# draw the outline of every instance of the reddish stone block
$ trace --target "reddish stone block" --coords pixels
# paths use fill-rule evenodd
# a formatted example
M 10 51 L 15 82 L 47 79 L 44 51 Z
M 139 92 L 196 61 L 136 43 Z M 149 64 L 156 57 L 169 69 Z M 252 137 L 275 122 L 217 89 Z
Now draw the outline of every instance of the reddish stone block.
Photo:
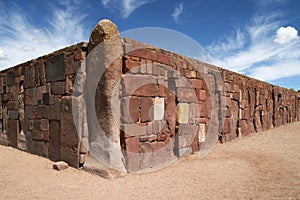
M 198 152 L 200 150 L 199 145 L 197 139 L 198 138 L 197 135 L 191 145 L 192 151 L 193 152 Z
M 124 131 L 125 138 L 131 137 L 133 136 L 137 136 L 146 135 L 147 133 L 147 129 L 146 124 L 135 123 L 133 124 L 124 124 L 121 126 L 123 133 Z
M 155 77 L 147 75 L 137 75 L 125 74 L 127 75 L 123 75 L 122 81 L 123 87 L 123 95 L 126 96 L 132 95 L 141 96 L 157 96 L 158 92 L 157 81 Z
M 198 131 L 198 125 L 188 124 L 181 124 L 178 126 L 178 130 L 177 134 L 180 135 L 192 135 L 190 136 L 195 137 L 197 135 Z
M 123 70 L 126 70 L 122 73 L 132 72 L 130 73 L 139 73 L 141 66 L 141 62 L 139 61 L 135 61 L 128 59 L 125 62 L 125 67 L 124 65 L 125 69 Z
M 199 106 L 200 117 L 207 118 L 209 114 L 208 113 L 208 105 L 206 103 L 202 102 L 201 102 L 200 101 Z
M 139 138 L 137 137 L 133 137 L 125 139 L 125 147 L 126 151 L 133 153 L 139 153 Z
M 156 152 L 160 150 L 165 147 L 165 142 L 154 142 L 150 143 L 150 144 L 152 151 L 152 152 Z
M 195 79 L 191 79 L 189 80 L 192 88 L 194 88 L 201 89 L 203 86 L 203 80 Z
M 157 56 L 157 61 L 160 63 L 167 64 L 165 65 L 170 65 L 170 60 L 168 56 L 160 53 L 158 53 Z
M 229 118 L 225 118 L 224 121 L 222 131 L 223 134 L 227 134 L 230 133 L 230 132 L 231 128 L 230 130 L 231 124 L 231 119 Z
M 198 100 L 201 101 L 205 101 L 207 98 L 207 94 L 206 90 L 197 90 L 196 92 Z
M 197 102 L 198 100 L 197 96 L 194 89 L 184 88 L 177 88 L 177 98 L 179 102 Z
M 140 115 L 141 117 L 141 122 L 148 122 L 153 120 L 154 109 L 153 107 L 154 103 L 154 99 L 152 98 L 143 97 L 139 100 L 141 100 L 141 105 L 140 103 L 141 111 Z
M 154 62 L 152 66 L 152 74 L 156 76 L 160 76 L 163 70 L 162 66 L 158 63 Z
M 121 101 L 121 118 L 122 122 L 127 123 L 134 123 L 139 121 L 140 113 L 140 102 L 139 98 L 135 97 L 123 97 Z

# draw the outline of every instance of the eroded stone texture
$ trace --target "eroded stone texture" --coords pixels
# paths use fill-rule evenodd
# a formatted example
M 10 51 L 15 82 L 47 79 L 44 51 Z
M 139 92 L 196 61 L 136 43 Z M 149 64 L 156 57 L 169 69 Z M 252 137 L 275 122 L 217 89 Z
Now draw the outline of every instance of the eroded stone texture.
M 108 20 L 101 20 L 94 28 L 91 34 L 88 47 L 87 68 L 87 82 L 86 86 L 87 92 L 87 110 L 89 129 L 89 147 L 90 153 L 94 159 L 93 162 L 89 163 L 89 157 L 85 163 L 92 168 L 97 168 L 97 165 L 91 167 L 99 161 L 98 166 L 107 165 L 107 167 L 120 172 L 126 173 L 123 160 L 124 160 L 120 145 L 120 100 L 118 96 L 119 92 L 119 87 L 118 83 L 121 79 L 122 69 L 122 61 L 123 49 L 121 39 L 117 28 L 115 24 Z

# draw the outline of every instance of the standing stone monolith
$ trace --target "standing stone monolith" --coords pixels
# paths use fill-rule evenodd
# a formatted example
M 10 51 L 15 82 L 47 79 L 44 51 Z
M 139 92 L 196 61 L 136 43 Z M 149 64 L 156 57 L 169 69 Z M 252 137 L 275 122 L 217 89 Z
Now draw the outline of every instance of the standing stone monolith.
M 109 20 L 103 19 L 94 28 L 91 34 L 87 50 L 88 51 L 86 65 L 87 74 L 86 89 L 87 115 L 89 130 L 89 148 L 89 156 L 83 168 L 108 178 L 114 178 L 122 176 L 126 174 L 126 169 L 124 163 L 124 159 L 120 145 L 120 109 L 119 84 L 122 74 L 122 64 L 123 46 L 117 26 Z

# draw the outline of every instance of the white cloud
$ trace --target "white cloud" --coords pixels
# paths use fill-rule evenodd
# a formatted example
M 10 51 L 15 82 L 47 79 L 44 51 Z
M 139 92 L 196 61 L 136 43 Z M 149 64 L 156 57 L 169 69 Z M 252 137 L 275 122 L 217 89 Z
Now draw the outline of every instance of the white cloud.
M 24 52 L 25 51 L 35 51 L 36 49 L 32 46 L 29 45 L 25 46 L 22 48 Z
M 286 27 L 281 27 L 277 30 L 277 34 L 275 40 L 274 38 L 274 42 L 281 44 L 285 44 L 289 43 L 294 40 L 296 40 L 300 37 L 298 37 L 298 31 L 293 27 L 290 26 Z
M 118 0 L 102 0 L 102 2 L 103 6 L 109 9 L 115 9 L 118 11 L 120 11 L 123 18 L 128 18 L 135 10 L 144 5 L 155 1 L 157 0 L 121 0 L 121 2 Z
M 0 49 L 0 60 L 3 60 L 7 58 L 7 56 L 1 48 Z
M 262 66 L 255 68 L 251 71 L 251 76 L 252 76 L 264 81 L 271 81 L 284 77 L 289 77 L 300 74 L 300 61 L 298 60 L 291 60 L 287 62 L 286 61 L 275 63 L 272 65 L 266 66 Z
M 65 1 L 66 2 L 58 7 L 52 4 L 48 5 L 52 15 L 49 19 L 47 24 L 42 27 L 37 26 L 32 24 L 33 19 L 29 18 L 27 14 L 15 4 L 13 7 L 7 10 L 0 10 L 3 14 L 0 20 L 0 40 L 1 48 L 5 50 L 5 54 L 0 52 L 0 56 L 3 60 L 0 60 L 0 69 L 7 68 L 37 57 L 44 55 L 53 51 L 88 39 L 84 33 L 85 29 L 83 23 L 85 16 L 80 13 L 77 6 L 71 2 Z
M 175 7 L 174 11 L 171 16 L 172 16 L 175 22 L 177 23 L 181 14 L 182 14 L 183 10 L 183 3 L 181 3 Z
M 273 81 L 280 78 L 289 77 L 293 75 L 300 75 L 300 40 L 295 40 L 297 35 L 292 27 L 287 29 L 285 27 L 283 33 L 282 31 L 276 32 L 281 23 L 278 19 L 278 14 L 273 14 L 267 13 L 266 15 L 260 16 L 255 16 L 250 24 L 239 28 L 234 34 L 224 37 L 226 38 L 213 43 L 207 47 L 208 52 L 212 60 L 212 63 L 236 72 L 245 73 L 250 76 L 266 81 Z M 285 45 L 278 45 L 279 38 L 278 35 L 281 37 L 280 42 L 284 42 Z

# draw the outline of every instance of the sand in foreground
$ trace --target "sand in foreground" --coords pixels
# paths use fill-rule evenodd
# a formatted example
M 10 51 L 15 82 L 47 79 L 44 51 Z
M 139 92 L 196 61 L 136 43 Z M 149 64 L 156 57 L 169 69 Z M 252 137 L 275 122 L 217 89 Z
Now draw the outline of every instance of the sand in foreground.
M 9 147 L 0 146 L 0 199 L 117 199 L 242 199 L 300 199 L 300 123 L 298 122 L 278 128 L 223 144 L 218 144 L 206 158 L 201 160 L 194 155 L 188 156 L 177 161 L 166 168 L 147 174 L 132 174 L 118 180 L 106 180 L 100 177 L 72 168 L 60 172 L 52 169 L 52 162 L 43 158 L 25 153 Z

